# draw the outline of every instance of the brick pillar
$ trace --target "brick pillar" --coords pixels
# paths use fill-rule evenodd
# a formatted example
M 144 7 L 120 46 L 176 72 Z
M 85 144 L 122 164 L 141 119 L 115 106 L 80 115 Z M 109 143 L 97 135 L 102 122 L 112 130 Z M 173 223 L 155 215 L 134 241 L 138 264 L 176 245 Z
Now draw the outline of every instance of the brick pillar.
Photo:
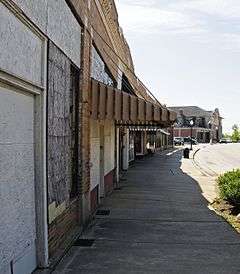
M 90 80 L 91 58 L 91 52 L 92 40 L 91 36 L 84 26 L 82 32 L 82 42 L 81 49 L 82 55 L 80 79 L 80 127 L 79 134 L 80 144 L 79 148 L 80 162 L 81 164 L 79 177 L 81 182 L 81 190 L 80 188 L 81 199 L 80 212 L 82 224 L 85 224 L 88 220 L 91 214 L 90 199 L 90 102 Z

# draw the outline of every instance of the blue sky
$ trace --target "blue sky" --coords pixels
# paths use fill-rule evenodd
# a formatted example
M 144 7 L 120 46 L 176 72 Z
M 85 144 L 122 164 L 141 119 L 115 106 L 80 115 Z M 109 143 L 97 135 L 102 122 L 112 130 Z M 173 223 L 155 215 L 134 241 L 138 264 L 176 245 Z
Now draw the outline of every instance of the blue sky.
M 234 0 L 120 0 L 116 0 L 120 22 L 131 49 L 137 74 L 157 97 L 160 101 L 169 105 L 197 105 L 208 110 L 212 110 L 218 107 L 224 119 L 224 131 L 229 132 L 234 123 L 240 124 L 240 0 Z

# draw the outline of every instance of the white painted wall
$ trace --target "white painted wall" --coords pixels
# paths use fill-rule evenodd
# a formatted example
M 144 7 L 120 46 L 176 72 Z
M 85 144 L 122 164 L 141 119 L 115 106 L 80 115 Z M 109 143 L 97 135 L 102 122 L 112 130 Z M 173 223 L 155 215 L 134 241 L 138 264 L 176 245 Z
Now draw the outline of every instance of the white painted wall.
M 125 170 L 127 170 L 129 166 L 129 130 L 127 129 L 125 129 L 125 134 L 123 138 L 123 146 L 124 144 L 123 153 L 123 163 L 122 163 L 124 171 Z
M 94 120 L 91 120 L 90 145 L 91 145 L 90 150 L 90 158 L 91 164 L 90 175 L 90 179 L 91 185 L 90 190 L 93 190 L 96 186 L 100 184 L 100 131 L 99 122 Z
M 10 1 L 2 0 L 0 4 L 0 84 L 1 88 L 0 95 L 0 234 L 0 273 L 9 272 L 10 260 L 14 274 L 21 273 L 30 273 L 36 265 L 36 238 L 39 245 L 38 262 L 40 266 L 47 266 L 48 260 L 46 218 L 46 187 L 45 163 L 46 159 L 45 128 L 45 109 L 46 65 L 46 40 L 23 15 L 19 13 L 9 5 Z M 38 191 L 37 201 L 38 218 L 35 217 L 35 186 Z M 7 87 L 1 79 L 7 80 L 11 84 Z M 37 229 L 40 237 L 36 237 L 36 220 L 38 224 Z M 15 86 L 21 86 L 26 92 L 20 91 Z M 43 88 L 37 88 L 40 84 Z M 30 95 L 36 91 L 35 95 Z M 5 265 L 4 270 L 1 269 Z
M 5 6 L 0 2 L 0 68 L 39 85 L 42 85 L 42 52 L 43 42 L 34 32 L 21 21 Z
M 14 273 L 29 273 L 35 269 L 36 265 L 36 249 L 35 245 L 36 235 L 35 199 L 34 150 L 34 96 L 17 92 L 0 83 L 0 176 L 0 274 L 2 267 L 7 268 L 12 260 L 13 264 Z
M 107 175 L 110 172 L 115 168 L 115 126 L 113 121 L 105 121 L 104 128 L 104 164 L 105 174 L 103 175 Z
M 71 11 L 67 4 L 65 0 L 13 0 L 17 5 L 45 35 L 49 37 L 79 68 L 80 66 L 80 56 L 81 34 L 81 28 Z
M 120 177 L 119 179 L 120 172 L 119 163 L 119 157 L 120 153 L 119 148 L 119 129 L 117 126 L 116 133 L 116 180 L 118 184 L 119 182 Z
M 90 176 L 91 180 L 91 190 L 93 190 L 99 183 L 100 185 L 100 123 L 99 121 L 91 120 L 91 131 L 90 135 L 91 141 L 90 139 L 91 145 L 91 156 L 90 154 L 91 164 Z M 103 125 L 104 125 L 104 176 L 108 174 L 110 172 L 115 168 L 115 127 L 114 122 L 110 121 L 105 121 Z

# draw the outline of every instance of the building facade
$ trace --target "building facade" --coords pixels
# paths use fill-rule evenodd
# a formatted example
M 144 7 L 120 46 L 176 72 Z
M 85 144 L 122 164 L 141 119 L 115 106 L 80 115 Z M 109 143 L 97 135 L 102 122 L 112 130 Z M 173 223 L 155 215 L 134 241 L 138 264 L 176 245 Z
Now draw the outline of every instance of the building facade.
M 49 267 L 64 251 L 92 218 L 103 198 L 111 193 L 117 184 L 122 170 L 127 170 L 130 161 L 134 160 L 137 150 L 143 154 L 147 153 L 147 145 L 162 149 L 168 147 L 169 133 L 164 130 L 176 120 L 176 113 L 160 104 L 135 75 L 130 51 L 118 22 L 117 12 L 114 1 L 56 0 L 0 0 L 0 7 L 0 118 L 0 185 L 1 191 L 0 208 L 0 273 L 9 274 L 31 273 L 35 269 Z M 139 146 L 141 142 L 141 152 Z
M 192 137 L 196 139 L 200 143 L 218 142 L 222 137 L 222 122 L 223 118 L 221 117 L 218 108 L 213 111 L 207 111 L 203 109 L 196 106 L 183 106 L 179 107 L 171 107 L 169 108 L 177 113 L 177 118 L 176 122 L 174 126 L 174 137 L 191 137 L 191 126 L 192 128 Z M 190 125 L 190 121 L 192 121 L 193 125 Z

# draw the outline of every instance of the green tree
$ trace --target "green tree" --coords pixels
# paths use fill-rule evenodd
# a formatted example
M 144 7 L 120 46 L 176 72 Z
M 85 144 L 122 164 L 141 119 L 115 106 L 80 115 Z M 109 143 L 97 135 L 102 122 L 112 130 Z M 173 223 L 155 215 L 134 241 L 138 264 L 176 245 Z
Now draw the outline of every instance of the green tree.
M 231 137 L 233 142 L 239 142 L 240 140 L 240 132 L 239 128 L 237 124 L 235 124 L 234 126 L 233 124 L 232 131 L 233 129 L 232 137 Z

